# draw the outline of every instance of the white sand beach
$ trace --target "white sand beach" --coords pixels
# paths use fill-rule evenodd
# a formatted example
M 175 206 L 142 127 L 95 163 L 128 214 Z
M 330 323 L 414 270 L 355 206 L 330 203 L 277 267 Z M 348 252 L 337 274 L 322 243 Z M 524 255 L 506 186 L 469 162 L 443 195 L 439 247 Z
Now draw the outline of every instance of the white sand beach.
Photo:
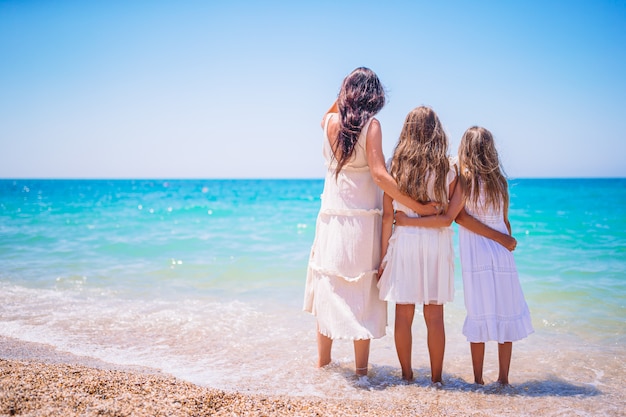
M 283 395 L 272 396 L 241 392 L 228 392 L 193 384 L 149 368 L 122 367 L 93 359 L 60 352 L 49 346 L 0 337 L 0 415 L 57 416 L 199 416 L 207 415 L 226 416 L 465 416 L 511 416 L 518 415 L 567 416 L 596 415 L 601 403 L 602 415 L 625 415 L 619 404 L 624 401 L 609 393 L 563 386 L 559 396 L 558 381 L 546 381 L 545 393 L 535 385 L 532 389 L 522 386 L 502 390 L 493 386 L 479 387 L 433 389 L 422 381 L 407 385 L 399 384 L 383 390 L 364 390 L 360 399 L 344 399 L 339 392 L 336 398 L 307 397 Z M 307 372 L 325 372 L 310 368 Z M 615 406 L 606 408 L 607 403 Z

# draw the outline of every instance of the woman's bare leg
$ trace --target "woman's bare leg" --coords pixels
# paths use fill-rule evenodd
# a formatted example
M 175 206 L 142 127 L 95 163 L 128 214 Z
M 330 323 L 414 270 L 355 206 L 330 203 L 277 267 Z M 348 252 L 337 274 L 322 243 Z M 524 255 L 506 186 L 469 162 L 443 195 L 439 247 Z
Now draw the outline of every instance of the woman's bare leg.
M 322 367 L 328 365 L 331 361 L 331 352 L 332 344 L 333 340 L 330 338 L 320 333 L 318 327 L 317 335 L 318 357 L 318 367 Z
M 356 369 L 355 371 L 357 375 L 367 375 L 370 346 L 370 339 L 365 339 L 361 340 L 354 340 L 355 364 Z

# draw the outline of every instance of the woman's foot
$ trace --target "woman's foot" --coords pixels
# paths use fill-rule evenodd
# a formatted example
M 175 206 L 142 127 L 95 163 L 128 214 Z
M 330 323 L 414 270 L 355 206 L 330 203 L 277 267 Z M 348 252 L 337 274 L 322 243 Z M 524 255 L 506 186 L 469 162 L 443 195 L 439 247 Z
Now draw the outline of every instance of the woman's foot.
M 317 368 L 323 368 L 329 365 L 332 361 L 330 354 L 329 355 L 319 356 L 318 355 Z

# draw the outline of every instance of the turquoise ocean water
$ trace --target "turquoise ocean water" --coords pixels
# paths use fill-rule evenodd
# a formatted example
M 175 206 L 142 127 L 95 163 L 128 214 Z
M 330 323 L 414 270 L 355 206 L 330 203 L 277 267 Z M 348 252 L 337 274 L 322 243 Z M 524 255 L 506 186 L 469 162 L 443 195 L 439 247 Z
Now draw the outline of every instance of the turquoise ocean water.
M 333 365 L 326 371 L 314 371 L 316 355 L 314 318 L 301 311 L 305 273 L 324 181 L 320 180 L 44 180 L 0 180 L 0 336 L 48 344 L 60 350 L 120 364 L 153 367 L 196 383 L 228 390 L 277 394 L 361 397 L 366 394 L 351 383 L 352 345 L 336 342 Z M 518 245 L 515 252 L 520 278 L 531 312 L 536 333 L 514 345 L 511 380 L 520 395 L 554 397 L 554 413 L 575 397 L 595 401 L 603 414 L 618 414 L 623 407 L 626 351 L 626 179 L 512 179 L 510 219 Z M 463 392 L 472 390 L 470 352 L 460 332 L 464 317 L 462 285 L 457 259 L 456 300 L 446 306 L 447 347 L 444 368 L 448 389 Z M 398 382 L 399 372 L 392 335 L 372 342 L 370 390 L 379 391 Z M 428 362 L 423 321 L 418 313 L 414 326 L 414 364 L 420 384 L 427 382 Z M 497 380 L 494 349 L 487 348 L 486 380 Z

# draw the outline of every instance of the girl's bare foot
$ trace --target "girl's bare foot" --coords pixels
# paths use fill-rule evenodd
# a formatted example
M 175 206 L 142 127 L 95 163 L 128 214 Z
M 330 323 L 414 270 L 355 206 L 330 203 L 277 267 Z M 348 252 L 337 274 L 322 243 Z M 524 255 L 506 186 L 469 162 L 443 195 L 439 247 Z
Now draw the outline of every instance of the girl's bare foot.
M 430 383 L 431 388 L 438 390 L 441 389 L 443 389 L 443 383 L 440 381 L 438 381 L 434 382 L 434 381 Z

